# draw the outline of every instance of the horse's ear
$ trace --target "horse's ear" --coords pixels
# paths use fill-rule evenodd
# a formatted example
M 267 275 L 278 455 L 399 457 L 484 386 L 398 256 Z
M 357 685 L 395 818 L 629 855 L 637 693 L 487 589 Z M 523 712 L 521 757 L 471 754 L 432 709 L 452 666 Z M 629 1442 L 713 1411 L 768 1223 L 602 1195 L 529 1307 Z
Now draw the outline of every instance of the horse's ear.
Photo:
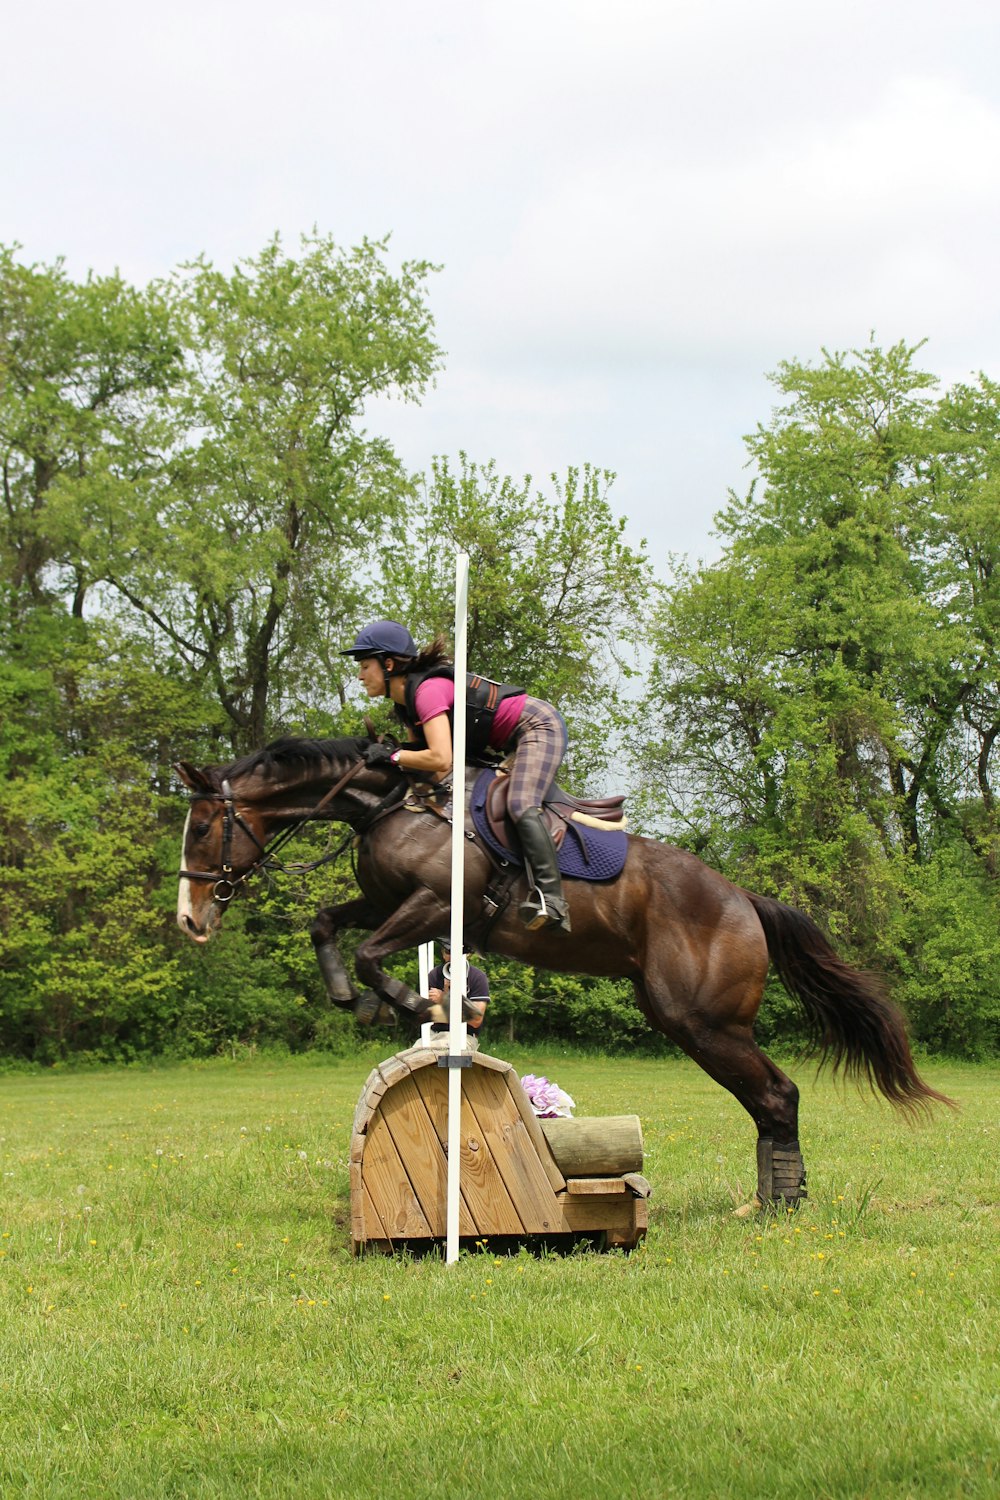
M 174 769 L 181 780 L 193 793 L 214 791 L 214 786 L 208 774 L 189 763 L 181 761 L 174 764 Z

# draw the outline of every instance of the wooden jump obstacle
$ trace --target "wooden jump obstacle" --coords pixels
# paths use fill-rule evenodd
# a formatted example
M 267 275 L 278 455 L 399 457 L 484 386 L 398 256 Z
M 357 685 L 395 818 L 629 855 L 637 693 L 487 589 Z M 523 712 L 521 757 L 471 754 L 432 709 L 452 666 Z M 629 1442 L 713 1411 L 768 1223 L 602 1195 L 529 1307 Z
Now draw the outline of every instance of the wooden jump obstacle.
M 535 1115 L 512 1065 L 474 1050 L 470 1066 L 462 1069 L 460 1239 L 471 1242 L 514 1238 L 526 1242 L 586 1236 L 599 1248 L 632 1249 L 646 1233 L 650 1187 L 642 1175 L 642 1135 L 637 1116 L 540 1120 Z M 440 1047 L 418 1045 L 379 1064 L 368 1077 L 355 1112 L 350 1158 L 351 1221 L 354 1252 L 425 1246 L 446 1236 L 448 1070 L 435 1064 L 448 1047 L 445 1033 Z

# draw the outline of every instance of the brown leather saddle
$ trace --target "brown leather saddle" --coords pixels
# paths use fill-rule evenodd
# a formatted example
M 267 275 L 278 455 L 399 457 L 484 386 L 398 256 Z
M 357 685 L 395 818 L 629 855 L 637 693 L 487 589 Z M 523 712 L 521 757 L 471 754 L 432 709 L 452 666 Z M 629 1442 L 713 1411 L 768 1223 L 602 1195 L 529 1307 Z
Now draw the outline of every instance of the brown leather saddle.
M 623 795 L 597 799 L 583 799 L 574 797 L 553 784 L 542 806 L 545 820 L 557 848 L 561 847 L 569 823 L 573 822 L 608 830 L 623 830 L 626 825 Z M 510 781 L 506 775 L 498 774 L 488 786 L 485 802 L 485 812 L 490 831 L 496 841 L 519 859 L 519 844 L 514 824 L 509 815 L 507 807 Z

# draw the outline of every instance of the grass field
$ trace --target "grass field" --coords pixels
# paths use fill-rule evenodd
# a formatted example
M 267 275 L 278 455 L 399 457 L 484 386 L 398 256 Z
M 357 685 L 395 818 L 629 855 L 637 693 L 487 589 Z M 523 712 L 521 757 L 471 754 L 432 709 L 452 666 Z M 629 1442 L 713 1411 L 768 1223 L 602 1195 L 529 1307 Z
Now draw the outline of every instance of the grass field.
M 993 1496 L 1000 1493 L 997 1282 L 1000 1071 L 929 1064 L 924 1075 L 963 1107 L 914 1130 L 883 1105 L 796 1068 L 811 1200 L 795 1216 L 733 1216 L 754 1188 L 754 1129 L 737 1104 L 685 1062 L 609 1060 L 509 1052 L 518 1069 L 546 1072 L 577 1098 L 577 1114 L 639 1113 L 653 1195 L 649 1238 L 634 1255 L 497 1258 L 487 1247 L 449 1268 L 436 1259 L 351 1258 L 347 1225 L 349 1121 L 371 1062 L 261 1059 L 154 1070 L 0 1077 L 0 1494 L 6 1497 L 463 1496 L 541 1500 L 725 1496 Z

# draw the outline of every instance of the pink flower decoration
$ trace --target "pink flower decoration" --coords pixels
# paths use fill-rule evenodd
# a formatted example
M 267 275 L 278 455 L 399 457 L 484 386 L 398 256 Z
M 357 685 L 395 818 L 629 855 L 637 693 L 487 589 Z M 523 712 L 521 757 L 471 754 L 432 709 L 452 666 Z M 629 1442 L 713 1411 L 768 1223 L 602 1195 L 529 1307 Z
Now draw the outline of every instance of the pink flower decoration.
M 576 1102 L 564 1091 L 545 1077 L 528 1074 L 522 1077 L 520 1081 L 535 1114 L 541 1118 L 571 1117 Z

